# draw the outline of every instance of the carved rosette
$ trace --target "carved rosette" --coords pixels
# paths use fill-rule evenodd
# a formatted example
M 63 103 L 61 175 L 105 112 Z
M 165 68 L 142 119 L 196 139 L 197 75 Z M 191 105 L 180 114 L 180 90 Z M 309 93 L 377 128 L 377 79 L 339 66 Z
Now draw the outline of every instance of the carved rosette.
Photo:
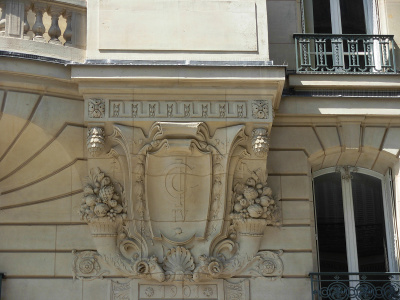
M 253 101 L 252 106 L 252 115 L 254 119 L 267 119 L 269 115 L 269 109 L 268 102 L 265 100 L 260 100 L 256 101 Z
M 255 155 L 259 157 L 266 157 L 267 154 L 269 150 L 269 140 L 268 133 L 267 129 L 262 128 L 258 128 L 253 130 L 252 144 L 252 148 Z
M 105 115 L 105 101 L 102 99 L 90 99 L 88 103 L 88 114 L 89 118 L 103 118 Z
M 75 250 L 73 250 L 74 259 L 73 264 L 73 268 L 74 278 L 90 280 L 98 278 L 102 278 L 105 275 L 109 274 L 109 270 L 102 270 L 98 260 L 98 253 L 94 251 L 83 251 L 79 252 Z
M 93 127 L 89 129 L 88 128 L 87 139 L 87 148 L 89 153 L 92 157 L 96 157 L 100 155 L 102 152 L 104 148 L 105 144 L 105 136 L 104 129 L 100 127 Z

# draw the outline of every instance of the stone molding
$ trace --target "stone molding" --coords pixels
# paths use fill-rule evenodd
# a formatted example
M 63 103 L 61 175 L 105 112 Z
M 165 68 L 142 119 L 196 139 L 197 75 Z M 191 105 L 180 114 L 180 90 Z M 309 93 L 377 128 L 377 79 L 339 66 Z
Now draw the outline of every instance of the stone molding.
M 94 99 L 90 98 L 85 100 L 86 111 L 85 116 L 85 121 L 117 121 L 140 120 L 153 120 L 166 119 L 183 121 L 186 120 L 202 120 L 200 121 L 225 119 L 230 120 L 248 120 L 268 122 L 272 122 L 273 116 L 272 102 L 268 100 L 238 101 L 146 101 L 126 100 L 104 99 Z

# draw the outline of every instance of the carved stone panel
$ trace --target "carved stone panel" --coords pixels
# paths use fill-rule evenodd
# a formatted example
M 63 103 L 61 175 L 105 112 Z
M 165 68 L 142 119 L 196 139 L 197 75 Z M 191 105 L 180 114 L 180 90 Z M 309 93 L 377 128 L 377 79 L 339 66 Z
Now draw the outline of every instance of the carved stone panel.
M 206 223 L 210 199 L 211 181 L 211 155 L 208 153 L 202 153 L 197 150 L 193 150 L 192 156 L 182 155 L 177 155 L 168 151 L 163 153 L 151 154 L 147 155 L 147 172 L 146 179 L 147 195 L 150 217 L 152 221 L 152 228 L 154 237 L 161 237 L 161 234 L 169 239 L 187 240 L 193 236 L 202 237 L 205 235 Z M 174 222 L 175 230 L 171 232 L 169 226 L 166 227 L 166 222 Z
M 216 300 L 222 300 L 227 299 L 224 295 L 225 293 L 223 280 L 218 280 L 208 283 L 184 283 L 180 282 L 156 284 L 151 282 L 140 282 L 137 280 L 132 280 L 128 281 L 124 280 L 112 280 L 110 286 L 110 300 L 118 300 L 122 299 L 127 300 L 168 299 L 187 299 Z M 248 293 L 248 284 L 247 286 L 247 291 Z M 244 298 L 243 299 L 248 300 L 248 298 Z M 241 300 L 243 298 L 237 298 Z
M 224 281 L 225 300 L 250 300 L 249 282 L 248 278 L 243 280 L 228 280 Z
M 277 200 L 267 182 L 266 155 L 257 155 L 266 150 L 263 141 L 255 143 L 245 134 L 245 126 L 237 125 L 218 128 L 211 134 L 207 125 L 201 122 L 158 122 L 153 124 L 146 134 L 142 128 L 119 125 L 114 127 L 114 134 L 106 138 L 113 144 L 110 152 L 97 162 L 117 159 L 124 175 L 119 177 L 120 183 L 97 167 L 92 169 L 86 185 L 80 211 L 82 219 L 88 222 L 97 251 L 76 251 L 73 266 L 75 276 L 82 279 L 94 279 L 105 275 L 141 279 L 136 299 L 223 299 L 220 289 L 214 288 L 214 284 L 222 279 L 244 276 L 261 277 L 281 277 L 283 273 L 282 251 L 260 251 L 260 244 L 266 226 L 280 226 L 280 210 Z M 112 290 L 115 299 L 124 298 L 128 287 L 125 283 L 113 283 Z M 257 139 L 264 139 L 267 132 L 263 127 L 253 131 Z M 220 107 L 220 113 L 225 114 L 224 107 Z M 269 113 L 261 106 L 262 113 Z M 170 292 L 175 289 L 176 294 Z
M 110 121 L 119 121 L 140 120 L 140 121 L 153 120 L 190 121 L 217 121 L 223 119 L 235 121 L 259 121 L 272 122 L 273 117 L 272 102 L 268 100 L 240 101 L 223 101 L 219 100 L 213 101 L 145 101 L 103 99 L 88 99 L 85 101 L 88 108 L 86 116 L 86 121 L 98 121 L 95 119 L 100 119 Z

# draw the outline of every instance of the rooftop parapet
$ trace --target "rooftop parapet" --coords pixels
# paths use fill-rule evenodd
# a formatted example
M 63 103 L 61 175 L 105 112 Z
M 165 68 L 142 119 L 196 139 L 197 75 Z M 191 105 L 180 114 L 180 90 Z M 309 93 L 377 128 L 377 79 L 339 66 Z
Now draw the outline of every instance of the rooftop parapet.
M 32 1 L 26 0 L 22 1 L 12 0 L 8 0 L 0 3 L 1 14 L 0 25 L 0 49 L 3 55 L 13 55 L 21 57 L 29 57 L 36 56 L 45 60 L 46 58 L 54 61 L 79 62 L 84 60 L 86 45 L 86 3 L 78 0 L 62 1 Z

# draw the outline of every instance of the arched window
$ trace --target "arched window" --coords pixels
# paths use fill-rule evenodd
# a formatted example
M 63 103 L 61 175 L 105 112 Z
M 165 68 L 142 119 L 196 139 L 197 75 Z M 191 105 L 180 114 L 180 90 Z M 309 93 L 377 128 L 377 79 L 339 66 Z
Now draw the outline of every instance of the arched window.
M 394 242 L 393 217 L 394 212 L 392 198 L 390 175 L 384 176 L 378 173 L 364 169 L 349 167 L 342 167 L 338 168 L 330 168 L 315 172 L 313 181 L 314 193 L 319 272 L 397 272 L 398 268 L 395 257 Z

